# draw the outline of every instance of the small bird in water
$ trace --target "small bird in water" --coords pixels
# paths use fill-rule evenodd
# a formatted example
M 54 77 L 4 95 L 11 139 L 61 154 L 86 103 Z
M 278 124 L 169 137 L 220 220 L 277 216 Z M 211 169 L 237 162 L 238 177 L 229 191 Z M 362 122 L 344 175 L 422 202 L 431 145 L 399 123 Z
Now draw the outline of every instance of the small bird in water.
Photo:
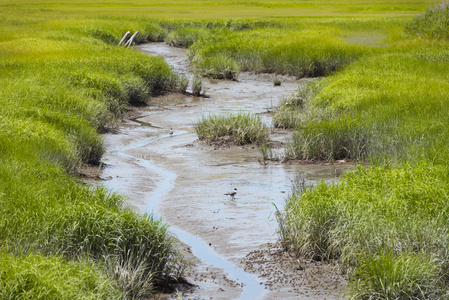
M 169 133 L 170 136 L 174 135 L 173 134 L 173 130 L 174 129 L 170 128 Z
M 235 196 L 237 193 L 237 188 L 234 188 L 234 190 L 229 192 L 223 195 L 226 195 L 231 196 L 232 200 L 234 200 Z

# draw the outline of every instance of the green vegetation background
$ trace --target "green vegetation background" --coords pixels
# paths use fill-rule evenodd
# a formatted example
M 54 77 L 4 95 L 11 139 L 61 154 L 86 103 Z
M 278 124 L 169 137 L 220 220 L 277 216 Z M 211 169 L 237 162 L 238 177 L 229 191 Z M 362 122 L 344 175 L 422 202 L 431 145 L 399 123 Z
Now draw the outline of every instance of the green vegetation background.
M 315 187 L 297 190 L 287 201 L 286 211 L 278 214 L 280 232 L 285 248 L 310 258 L 337 260 L 350 279 L 347 297 L 357 299 L 440 299 L 447 296 L 449 234 L 448 221 L 448 65 L 447 18 L 442 14 L 428 12 L 424 18 L 411 19 L 434 5 L 432 1 L 371 1 L 361 4 L 357 1 L 230 1 L 226 2 L 198 1 L 135 1 L 131 4 L 123 1 L 0 1 L 0 262 L 0 299 L 137 298 L 148 294 L 172 277 L 179 277 L 185 265 L 164 225 L 126 209 L 120 196 L 84 186 L 78 176 L 82 164 L 98 164 L 104 151 L 100 133 L 116 125 L 128 104 L 148 103 L 153 95 L 167 91 L 180 91 L 180 79 L 161 58 L 145 56 L 137 51 L 116 46 L 125 32 L 141 30 L 135 42 L 166 41 L 189 48 L 189 56 L 197 73 L 216 78 L 235 78 L 240 71 L 270 72 L 299 76 L 327 76 L 312 87 L 301 88 L 296 95 L 284 101 L 275 116 L 277 126 L 294 128 L 295 136 L 286 154 L 286 158 L 312 160 L 350 159 L 364 164 L 334 183 L 323 183 Z

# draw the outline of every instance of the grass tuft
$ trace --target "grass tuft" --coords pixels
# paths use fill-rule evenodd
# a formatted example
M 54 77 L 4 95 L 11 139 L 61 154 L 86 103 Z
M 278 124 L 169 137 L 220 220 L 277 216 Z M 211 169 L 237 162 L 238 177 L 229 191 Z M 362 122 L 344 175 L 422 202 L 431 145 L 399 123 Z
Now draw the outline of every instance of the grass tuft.
M 214 79 L 225 79 L 236 80 L 240 72 L 240 68 L 238 64 L 231 58 L 226 56 L 216 56 L 214 57 L 210 57 L 203 59 L 198 58 L 193 61 L 195 68 L 197 73 L 201 74 L 204 76 Z
M 277 109 L 273 116 L 273 123 L 274 127 L 281 128 L 289 128 L 293 129 L 298 128 L 306 121 L 308 115 L 305 109 L 306 102 L 310 100 L 316 92 L 312 85 L 300 85 L 296 92 L 282 99 L 279 106 L 279 109 Z
M 205 140 L 211 142 L 218 142 L 224 139 L 229 141 L 237 145 L 241 145 L 255 143 L 262 143 L 268 139 L 268 129 L 261 119 L 256 115 L 248 113 L 239 113 L 235 115 L 222 116 L 216 115 L 202 118 L 201 122 L 197 123 L 195 129 L 200 140 Z
M 188 48 L 194 43 L 200 39 L 208 36 L 210 31 L 201 28 L 183 27 L 173 31 L 167 36 L 166 40 L 169 45 L 176 47 Z
M 284 247 L 292 250 L 298 255 L 317 260 L 337 260 L 344 273 L 352 274 L 348 294 L 356 299 L 380 298 L 385 299 L 399 298 L 438 299 L 447 292 L 445 279 L 449 240 L 449 231 L 446 225 L 448 205 L 445 196 L 449 187 L 449 183 L 446 166 L 438 166 L 428 163 L 422 163 L 417 165 L 381 166 L 366 168 L 359 166 L 355 172 L 345 173 L 338 183 L 321 183 L 313 187 L 295 190 L 286 202 L 285 212 L 278 212 L 277 218 Z
M 361 257 L 358 263 L 358 267 L 348 289 L 347 293 L 353 299 L 365 299 L 375 297 L 379 299 L 437 299 L 441 293 L 439 286 L 442 282 L 439 273 L 439 266 L 430 258 L 413 254 L 401 254 L 399 257 L 388 251 L 384 253 L 379 253 L 375 256 L 367 255 Z
M 201 76 L 195 75 L 192 82 L 192 94 L 197 97 L 201 95 L 201 93 L 203 90 L 203 84 Z

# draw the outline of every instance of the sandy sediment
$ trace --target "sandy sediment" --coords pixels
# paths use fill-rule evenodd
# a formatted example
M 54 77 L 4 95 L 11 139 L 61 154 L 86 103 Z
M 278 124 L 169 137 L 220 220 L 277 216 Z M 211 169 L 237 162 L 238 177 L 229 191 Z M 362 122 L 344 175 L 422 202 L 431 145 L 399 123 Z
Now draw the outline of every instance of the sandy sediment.
M 300 175 L 306 184 L 313 184 L 324 179 L 334 178 L 350 167 L 347 163 L 334 166 L 327 164 L 316 164 L 312 165 L 272 163 L 264 164 L 259 163 L 261 155 L 256 147 L 213 147 L 198 141 L 193 126 L 203 115 L 247 111 L 263 113 L 278 103 L 281 98 L 295 91 L 300 81 L 287 81 L 280 87 L 274 87 L 270 77 L 244 73 L 239 81 L 205 82 L 206 90 L 211 98 L 199 98 L 183 95 L 167 95 L 153 99 L 150 106 L 132 112 L 129 119 L 115 132 L 104 135 L 107 152 L 103 160 L 104 169 L 87 181 L 99 183 L 127 197 L 128 205 L 140 213 L 154 213 L 170 226 L 172 232 L 183 232 L 191 236 L 191 244 L 180 237 L 182 251 L 191 263 L 185 274 L 189 284 L 178 285 L 182 299 L 238 299 L 243 295 L 247 299 L 338 299 L 345 282 L 336 267 L 329 264 L 298 260 L 279 247 L 276 231 L 277 224 L 273 217 L 274 204 L 281 210 L 295 180 Z M 157 43 L 153 53 L 161 52 L 171 58 L 173 63 L 185 68 L 182 51 Z M 232 275 L 234 267 L 240 269 L 259 285 L 259 289 L 249 285 L 238 275 Z M 281 146 L 291 133 L 278 130 L 272 133 L 271 138 Z M 235 200 L 224 194 L 235 187 L 239 188 Z M 178 295 L 155 295 L 155 298 L 176 298 Z M 222 268 L 216 262 L 221 260 L 231 264 Z M 210 251 L 216 257 L 209 259 L 204 255 Z M 261 114 L 266 121 L 270 121 L 270 114 Z M 174 131 L 173 135 L 168 134 L 171 127 Z M 250 297 L 253 289 L 256 297 Z

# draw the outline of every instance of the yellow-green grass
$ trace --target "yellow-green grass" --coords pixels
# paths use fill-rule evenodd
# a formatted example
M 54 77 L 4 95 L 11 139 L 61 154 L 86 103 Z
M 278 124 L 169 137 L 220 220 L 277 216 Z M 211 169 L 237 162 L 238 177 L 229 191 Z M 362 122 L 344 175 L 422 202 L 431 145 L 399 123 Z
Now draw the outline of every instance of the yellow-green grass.
M 122 207 L 123 199 L 103 189 L 89 189 L 63 170 L 39 159 L 16 157 L 2 153 L 0 176 L 1 187 L 0 202 L 0 210 L 2 217 L 0 221 L 0 252 L 27 256 L 36 254 L 61 256 L 68 260 L 89 260 L 107 277 L 115 281 L 114 285 L 120 288 L 121 294 L 136 295 L 147 295 L 165 282 L 167 274 L 178 276 L 183 264 L 178 259 L 171 237 L 166 232 L 166 228 L 158 222 L 149 221 L 146 216 L 138 216 L 133 212 Z M 86 292 L 94 292 L 100 286 L 88 284 Z M 65 279 L 61 278 L 53 284 L 60 289 Z M 32 270 L 37 267 L 31 263 L 27 266 Z M 2 269 L 9 269 L 9 265 L 2 265 Z M 135 278 L 143 280 L 135 283 Z M 34 297 L 30 290 L 30 298 Z
M 2 274 L 0 287 L 6 298 L 42 299 L 55 298 L 67 299 L 89 297 L 101 299 L 132 297 L 144 297 L 166 283 L 168 276 L 179 277 L 185 264 L 179 258 L 172 240 L 164 225 L 146 216 L 141 216 L 123 207 L 123 199 L 101 188 L 93 189 L 86 186 L 77 177 L 83 164 L 98 164 L 104 151 L 100 132 L 116 124 L 128 104 L 147 103 L 153 95 L 176 88 L 178 78 L 162 58 L 145 56 L 131 48 L 123 48 L 116 45 L 125 31 L 140 28 L 142 35 L 138 41 L 158 40 L 153 35 L 158 30 L 165 34 L 165 30 L 153 23 L 137 24 L 133 21 L 109 23 L 96 20 L 52 20 L 5 17 L 0 20 L 11 32 L 0 32 L 0 166 L 0 252 L 3 257 L 1 270 L 9 273 Z M 90 267 L 78 261 L 89 261 L 98 276 L 98 281 L 92 281 L 88 274 L 83 283 L 82 272 L 89 272 Z M 58 275 L 57 269 L 61 266 L 60 272 L 72 272 L 78 280 Z M 9 278 L 17 264 L 23 269 L 14 277 Z M 73 281 L 73 286 L 67 285 L 66 280 Z M 42 277 L 36 275 L 40 270 Z
M 402 42 L 385 50 L 383 54 L 373 55 L 355 63 L 341 72 L 321 81 L 317 87 L 321 91 L 307 103 L 303 119 L 308 120 L 303 123 L 301 130 L 296 133 L 290 155 L 297 158 L 309 160 L 322 159 L 365 159 L 369 157 L 376 160 L 388 158 L 394 161 L 414 161 L 425 159 L 442 162 L 447 158 L 447 151 L 444 145 L 449 139 L 446 130 L 449 121 L 447 95 L 449 75 L 447 71 L 449 50 L 447 42 L 437 42 L 421 40 L 413 40 Z
M 307 77 L 326 76 L 357 60 L 383 51 L 383 47 L 404 37 L 403 29 L 406 19 L 389 19 L 385 18 L 369 19 L 349 19 L 343 18 L 321 19 L 306 19 L 256 20 L 227 20 L 221 27 L 211 29 L 211 33 L 202 37 L 189 48 L 189 56 L 199 72 L 208 76 L 230 78 L 238 75 L 239 71 L 266 72 L 293 75 L 299 77 Z
M 266 125 L 262 121 L 259 116 L 249 113 L 240 112 L 240 113 L 228 115 L 217 115 L 203 116 L 202 120 L 196 124 L 195 129 L 200 140 L 205 140 L 209 142 L 220 142 L 227 141 L 237 145 L 252 144 L 250 143 L 261 144 L 267 140 L 269 131 Z
M 285 213 L 278 213 L 280 234 L 286 248 L 304 256 L 320 260 L 337 260 L 345 273 L 349 274 L 350 281 L 346 296 L 352 299 L 440 299 L 447 297 L 448 247 L 449 240 L 448 213 L 448 150 L 449 137 L 447 130 L 449 123 L 448 105 L 449 75 L 448 69 L 449 41 L 439 39 L 431 40 L 403 35 L 389 45 L 348 65 L 342 70 L 314 85 L 315 93 L 298 112 L 299 124 L 289 154 L 296 158 L 315 160 L 351 159 L 372 164 L 368 167 L 359 166 L 356 171 L 345 175 L 336 183 L 327 184 L 323 182 L 316 186 L 302 191 L 298 188 L 287 201 Z
M 415 17 L 412 22 L 408 23 L 405 29 L 406 32 L 420 36 L 437 39 L 449 39 L 449 2 L 445 1 L 436 4 L 432 9 L 428 9 L 425 14 Z
M 206 30 L 201 28 L 183 27 L 178 29 L 174 30 L 167 36 L 166 40 L 168 44 L 172 46 L 179 47 L 187 48 L 200 39 L 205 37 L 210 33 Z
M 284 246 L 299 255 L 319 260 L 333 259 L 338 261 L 343 272 L 350 275 L 352 279 L 349 283 L 348 298 L 355 299 L 368 299 L 373 296 L 382 299 L 440 299 L 447 291 L 447 280 L 449 233 L 448 224 L 448 201 L 447 197 L 449 182 L 447 165 L 437 165 L 430 163 L 420 163 L 415 165 L 405 164 L 391 167 L 379 166 L 367 168 L 359 166 L 357 171 L 346 174 L 338 183 L 327 184 L 323 182 L 314 187 L 293 194 L 287 201 L 284 214 L 278 216 Z
M 326 1 L 322 0 L 302 1 L 287 0 L 281 1 L 263 0 L 249 1 L 209 1 L 203 0 L 187 1 L 173 0 L 161 2 L 154 0 L 140 0 L 131 2 L 122 0 L 107 1 L 97 0 L 87 2 L 80 0 L 71 1 L 53 0 L 38 1 L 18 0 L 13 1 L 4 0 L 0 1 L 0 11 L 16 14 L 34 15 L 50 17 L 81 16 L 125 16 L 132 17 L 136 16 L 155 17 L 176 17 L 180 18 L 191 17 L 207 17 L 212 18 L 233 17 L 304 16 L 362 16 L 396 16 L 413 15 L 428 8 L 434 1 L 426 0 L 422 1 L 412 0 L 397 2 L 382 0 L 363 2 L 352 0 Z
M 285 97 L 280 101 L 278 109 L 275 112 L 273 116 L 273 124 L 275 127 L 282 128 L 296 129 L 301 126 L 304 122 L 308 115 L 303 112 L 306 103 L 313 97 L 315 92 L 311 84 L 303 84 L 299 86 L 297 91 L 286 97 Z
M 299 125 L 304 126 L 303 137 L 308 131 L 326 135 L 321 144 L 332 144 L 320 155 L 325 158 L 334 157 L 334 137 L 339 134 L 341 145 L 348 146 L 347 140 L 354 140 L 350 158 L 372 158 L 398 162 L 427 160 L 416 165 L 402 165 L 389 169 L 362 170 L 337 186 L 323 184 L 302 198 L 318 199 L 315 203 L 331 205 L 330 211 L 303 200 L 304 219 L 291 201 L 287 206 L 287 214 L 279 226 L 289 232 L 311 220 L 301 234 L 312 236 L 318 229 L 325 237 L 330 233 L 322 229 L 333 222 L 336 214 L 341 220 L 367 220 L 352 229 L 343 221 L 338 237 L 342 243 L 310 257 L 339 258 L 343 268 L 357 273 L 349 292 L 361 298 L 379 293 L 378 278 L 393 278 L 385 283 L 390 290 L 401 282 L 410 282 L 410 295 L 418 297 L 416 286 L 423 291 L 422 298 L 439 295 L 441 277 L 447 268 L 444 251 L 446 244 L 445 185 L 446 135 L 441 129 L 445 127 L 446 44 L 410 38 L 403 31 L 405 22 L 431 5 L 433 1 L 411 1 L 396 3 L 377 1 L 361 4 L 355 1 L 214 2 L 196 1 L 192 2 L 118 1 L 0 1 L 0 166 L 0 249 L 8 269 L 14 268 L 15 261 L 27 260 L 26 272 L 39 269 L 43 260 L 57 267 L 61 264 L 85 268 L 83 260 L 94 264 L 93 269 L 103 274 L 95 284 L 89 284 L 89 291 L 100 291 L 99 285 L 111 283 L 105 277 L 114 278 L 122 296 L 135 297 L 145 296 L 170 275 L 178 276 L 183 268 L 164 226 L 123 209 L 122 199 L 102 189 L 94 190 L 85 187 L 71 173 L 76 173 L 81 163 L 98 163 L 104 150 L 98 132 L 114 124 L 129 103 L 146 103 L 153 94 L 179 87 L 177 78 L 161 58 L 151 58 L 116 45 L 125 32 L 140 30 L 136 42 L 159 41 L 185 27 L 204 33 L 193 38 L 191 54 L 198 66 L 206 70 L 219 64 L 218 70 L 269 72 L 307 76 L 335 74 L 318 85 L 318 95 L 305 103 Z M 294 234 L 284 245 L 305 248 L 312 242 Z M 386 197 L 396 203 L 378 211 L 373 220 L 365 213 L 384 206 Z M 333 206 L 347 199 L 347 211 L 342 212 Z M 366 224 L 385 230 L 374 233 L 362 230 Z M 386 276 L 387 270 L 399 271 L 408 276 Z M 367 135 L 373 141 L 369 153 L 364 147 Z M 377 194 L 359 194 L 358 186 Z M 367 203 L 360 211 L 350 203 Z M 384 182 L 395 184 L 397 192 L 391 197 L 392 187 Z M 369 249 L 357 247 L 358 237 Z M 369 206 L 372 197 L 378 200 L 371 210 Z M 59 289 L 65 285 L 60 281 L 52 280 Z M 409 200 L 423 205 L 407 205 Z M 30 293 L 30 298 L 39 298 L 37 293 Z M 310 251 L 296 252 L 307 256 Z M 404 206 L 416 207 L 403 211 Z M 359 126 L 365 120 L 368 127 Z M 412 98 L 414 90 L 419 98 Z M 97 298 L 113 297 L 105 294 Z M 431 232 L 441 233 L 439 238 Z
M 0 252 L 0 264 L 2 267 L 0 270 L 0 298 L 3 299 L 71 299 L 124 299 L 124 297 L 110 279 L 109 279 L 101 272 L 86 263 L 69 261 L 57 256 L 25 255 L 20 255 L 14 256 Z

